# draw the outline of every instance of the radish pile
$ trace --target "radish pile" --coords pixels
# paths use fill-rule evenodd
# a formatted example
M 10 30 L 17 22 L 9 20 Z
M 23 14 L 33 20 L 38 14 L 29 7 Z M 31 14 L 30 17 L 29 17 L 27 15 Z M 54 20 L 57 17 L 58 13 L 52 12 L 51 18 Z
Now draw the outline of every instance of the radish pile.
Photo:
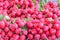
M 45 5 L 43 10 L 42 11 L 38 10 L 40 9 L 39 0 L 34 1 L 32 0 L 0 0 L 0 40 L 58 40 L 60 37 L 60 11 L 57 4 L 54 3 L 50 1 L 51 2 L 46 3 L 46 5 Z

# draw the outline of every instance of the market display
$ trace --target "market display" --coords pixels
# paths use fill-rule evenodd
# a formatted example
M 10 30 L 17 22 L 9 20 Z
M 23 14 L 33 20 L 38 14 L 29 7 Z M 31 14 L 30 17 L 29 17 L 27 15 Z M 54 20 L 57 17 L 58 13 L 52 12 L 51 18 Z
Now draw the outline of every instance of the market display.
M 42 4 L 41 3 L 40 0 L 0 0 L 0 40 L 60 40 L 59 37 L 60 39 L 60 11 L 58 6 L 59 5 L 55 3 L 50 1 L 45 4 L 44 5 L 43 4 Z M 40 6 L 42 5 L 44 7 Z

